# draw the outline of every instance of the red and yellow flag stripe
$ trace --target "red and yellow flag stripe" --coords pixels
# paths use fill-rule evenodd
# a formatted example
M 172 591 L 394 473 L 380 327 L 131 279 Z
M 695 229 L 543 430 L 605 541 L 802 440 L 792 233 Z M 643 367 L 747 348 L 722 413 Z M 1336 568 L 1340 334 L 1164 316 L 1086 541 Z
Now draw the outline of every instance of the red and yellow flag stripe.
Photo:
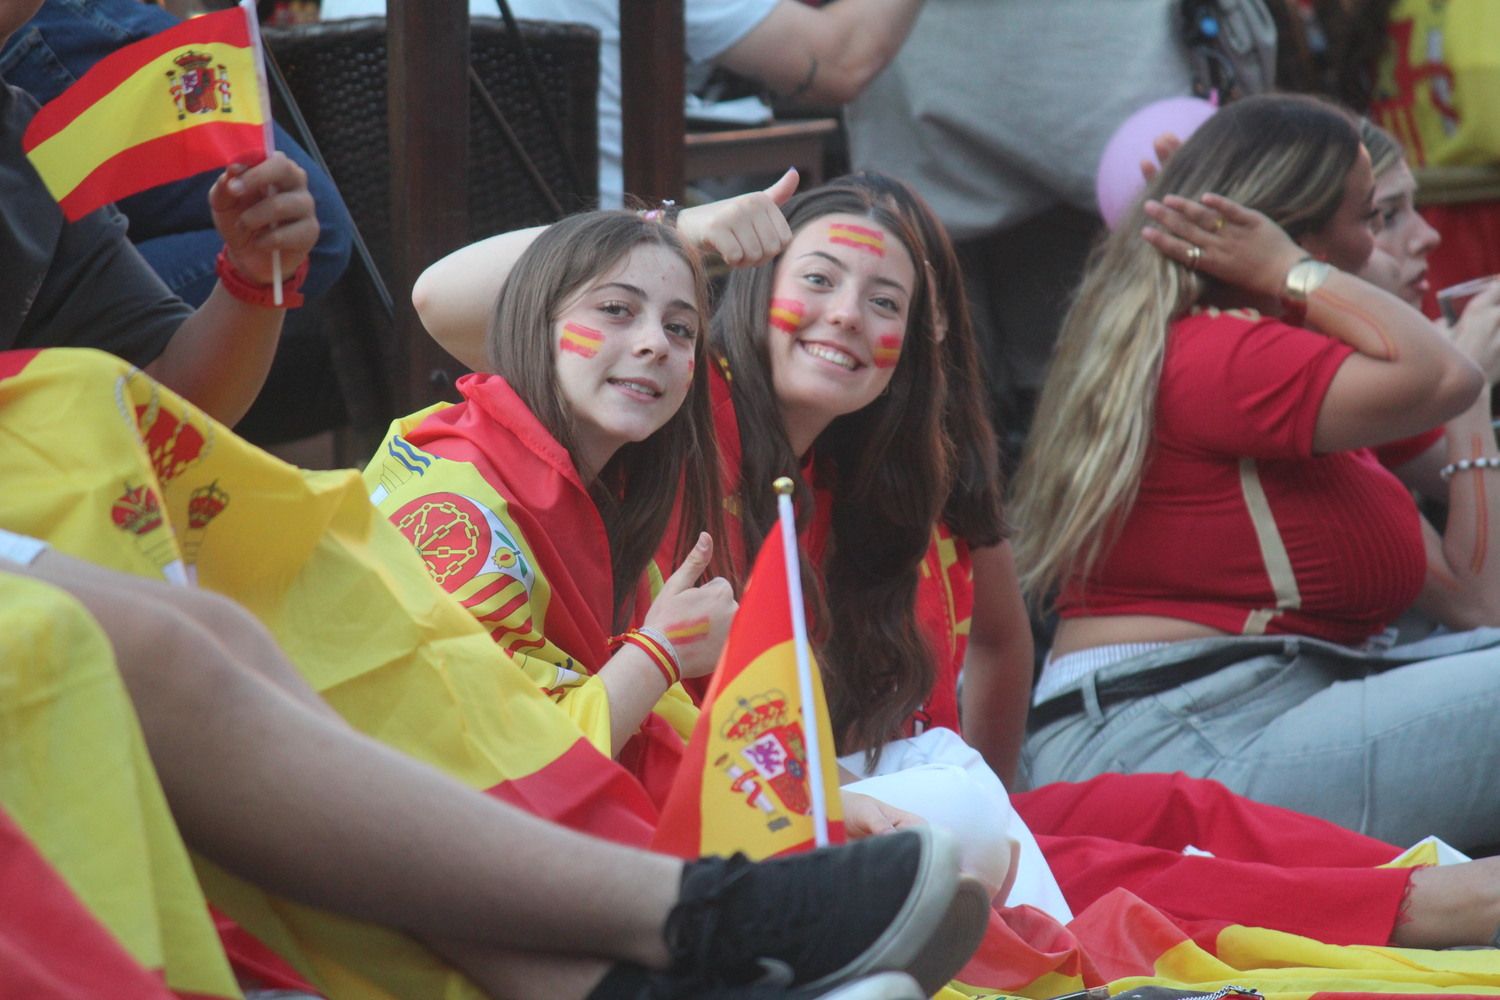
M 118 50 L 98 63 L 74 85 L 39 111 L 23 136 L 23 148 L 37 171 L 70 220 L 136 191 L 237 161 L 255 161 L 265 156 L 265 125 L 256 52 L 244 11 L 234 8 L 187 21 L 176 28 Z M 184 81 L 203 83 L 202 101 L 188 101 Z
M 828 237 L 830 242 L 862 249 L 881 257 L 885 256 L 885 241 L 883 232 L 877 229 L 846 223 L 836 223 L 829 226 Z
M 599 331 L 574 323 L 569 323 L 564 326 L 559 349 L 576 354 L 586 359 L 591 359 L 596 356 L 603 341 L 603 334 Z
M 776 298 L 771 300 L 769 318 L 771 326 L 788 333 L 795 333 L 804 324 L 805 306 L 803 302 L 794 299 Z

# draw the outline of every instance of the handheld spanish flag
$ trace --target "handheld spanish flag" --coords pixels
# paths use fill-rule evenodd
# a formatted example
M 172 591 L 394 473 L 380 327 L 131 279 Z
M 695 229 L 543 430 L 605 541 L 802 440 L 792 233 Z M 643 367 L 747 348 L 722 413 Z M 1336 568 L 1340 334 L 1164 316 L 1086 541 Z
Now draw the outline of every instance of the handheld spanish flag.
M 777 482 L 782 519 L 763 542 L 673 789 L 664 807 L 653 848 L 687 858 L 740 851 L 755 859 L 784 854 L 844 839 L 836 796 L 830 810 L 824 789 L 838 787 L 837 765 L 822 683 L 808 649 L 790 499 Z
M 70 222 L 125 196 L 234 162 L 259 162 L 274 148 L 254 4 L 242 5 L 190 20 L 167 31 L 114 51 L 38 112 L 23 135 L 22 148 Z

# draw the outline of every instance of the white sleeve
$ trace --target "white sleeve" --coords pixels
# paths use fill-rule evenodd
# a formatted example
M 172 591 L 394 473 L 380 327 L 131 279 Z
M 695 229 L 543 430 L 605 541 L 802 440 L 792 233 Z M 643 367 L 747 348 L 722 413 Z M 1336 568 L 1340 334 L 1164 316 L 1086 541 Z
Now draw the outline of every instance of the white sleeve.
M 685 47 L 688 60 L 695 63 L 710 62 L 741 40 L 764 20 L 781 0 L 685 0 Z
M 29 565 L 49 546 L 46 542 L 0 529 L 0 558 L 22 565 Z

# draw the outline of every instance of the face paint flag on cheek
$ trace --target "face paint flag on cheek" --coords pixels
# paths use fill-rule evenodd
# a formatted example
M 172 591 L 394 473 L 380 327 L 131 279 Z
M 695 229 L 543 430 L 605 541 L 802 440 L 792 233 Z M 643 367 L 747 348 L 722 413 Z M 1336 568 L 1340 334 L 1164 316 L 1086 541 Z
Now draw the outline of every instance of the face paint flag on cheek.
M 564 326 L 559 349 L 576 354 L 586 359 L 591 359 L 596 356 L 603 340 L 603 335 L 600 331 L 594 330 L 577 323 L 569 323 Z
M 885 243 L 884 234 L 879 230 L 846 223 L 840 223 L 829 226 L 828 238 L 831 243 L 862 249 L 881 257 L 885 256 Z
M 782 298 L 772 299 L 769 317 L 770 323 L 773 327 L 787 333 L 796 333 L 803 325 L 805 310 L 805 305 L 802 301 Z
M 884 335 L 879 338 L 873 354 L 873 362 L 876 367 L 884 369 L 893 367 L 898 363 L 902 348 L 902 337 L 894 335 Z

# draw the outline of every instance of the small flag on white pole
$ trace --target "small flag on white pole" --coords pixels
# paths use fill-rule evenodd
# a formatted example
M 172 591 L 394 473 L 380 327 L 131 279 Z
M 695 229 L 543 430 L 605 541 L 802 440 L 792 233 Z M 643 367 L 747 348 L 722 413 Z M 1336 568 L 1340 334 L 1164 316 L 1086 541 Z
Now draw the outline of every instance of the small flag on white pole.
M 795 486 L 789 478 L 780 477 L 772 484 L 777 496 L 778 510 L 786 569 L 800 698 L 803 715 L 802 724 L 806 744 L 810 794 L 816 846 L 823 847 L 829 844 L 826 792 L 824 788 L 819 726 L 814 714 L 816 707 L 813 685 L 797 544 L 797 534 L 791 498 Z

